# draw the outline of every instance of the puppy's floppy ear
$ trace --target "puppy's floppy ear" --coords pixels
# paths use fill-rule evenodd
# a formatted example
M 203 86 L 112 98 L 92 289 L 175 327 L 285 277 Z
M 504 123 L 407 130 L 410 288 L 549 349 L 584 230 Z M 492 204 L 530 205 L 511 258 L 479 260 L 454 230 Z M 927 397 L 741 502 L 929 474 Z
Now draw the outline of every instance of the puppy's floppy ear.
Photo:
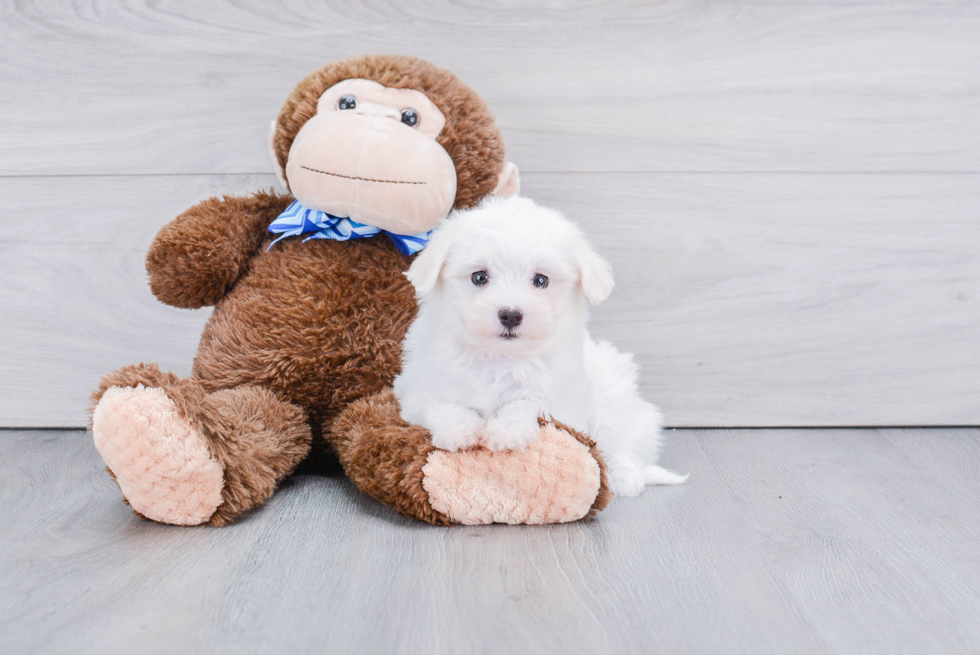
M 436 230 L 426 247 L 419 253 L 405 274 L 414 287 L 418 297 L 424 296 L 432 291 L 448 258 L 452 243 L 450 224 L 445 224 Z
M 594 250 L 585 238 L 581 237 L 576 245 L 576 255 L 582 289 L 587 298 L 594 304 L 598 304 L 609 296 L 614 286 L 614 280 L 612 266 Z

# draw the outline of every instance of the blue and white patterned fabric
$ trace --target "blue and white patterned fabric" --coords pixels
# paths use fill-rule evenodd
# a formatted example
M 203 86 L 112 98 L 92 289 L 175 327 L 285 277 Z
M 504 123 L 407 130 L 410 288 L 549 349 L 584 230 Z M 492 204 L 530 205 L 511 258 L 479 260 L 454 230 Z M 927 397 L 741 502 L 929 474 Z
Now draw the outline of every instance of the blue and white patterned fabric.
M 308 233 L 312 233 L 303 242 L 313 239 L 331 239 L 343 241 L 371 237 L 383 233 L 390 237 L 399 251 L 404 255 L 411 255 L 425 247 L 431 235 L 431 231 L 414 235 L 400 235 L 344 218 L 336 217 L 321 211 L 305 207 L 295 200 L 287 209 L 268 226 L 269 232 L 281 235 L 270 244 L 269 249 L 284 238 Z

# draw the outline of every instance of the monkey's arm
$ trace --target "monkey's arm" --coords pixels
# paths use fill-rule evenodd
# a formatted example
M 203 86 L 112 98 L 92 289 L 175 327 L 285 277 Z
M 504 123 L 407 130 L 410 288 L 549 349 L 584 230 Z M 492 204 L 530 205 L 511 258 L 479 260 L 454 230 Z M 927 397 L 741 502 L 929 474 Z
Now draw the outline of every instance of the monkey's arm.
M 265 228 L 292 202 L 292 197 L 266 192 L 259 192 L 250 196 L 215 198 L 208 199 L 189 209 L 161 229 L 150 248 L 145 262 L 152 292 L 162 302 L 180 308 L 197 308 L 215 304 L 230 290 L 251 258 L 269 235 Z

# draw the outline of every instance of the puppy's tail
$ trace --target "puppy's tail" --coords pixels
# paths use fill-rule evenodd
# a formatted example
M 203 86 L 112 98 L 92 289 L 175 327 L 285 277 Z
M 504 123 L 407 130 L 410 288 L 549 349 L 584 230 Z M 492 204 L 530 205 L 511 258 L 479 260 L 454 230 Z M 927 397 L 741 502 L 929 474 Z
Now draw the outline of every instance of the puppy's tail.
M 649 485 L 656 484 L 683 484 L 688 478 L 690 474 L 681 475 L 670 471 L 656 465 L 646 465 L 643 470 L 645 484 Z

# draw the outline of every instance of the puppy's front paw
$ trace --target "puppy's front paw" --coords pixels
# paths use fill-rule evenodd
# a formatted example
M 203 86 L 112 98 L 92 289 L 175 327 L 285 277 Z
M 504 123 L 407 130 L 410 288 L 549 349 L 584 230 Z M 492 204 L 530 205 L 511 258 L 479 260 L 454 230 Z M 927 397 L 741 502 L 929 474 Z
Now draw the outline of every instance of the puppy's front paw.
M 483 441 L 484 446 L 493 451 L 512 450 L 522 450 L 535 441 L 540 433 L 540 427 L 536 416 L 531 415 L 525 416 L 508 416 L 496 417 L 488 421 Z
M 464 426 L 460 425 L 452 428 L 445 427 L 437 430 L 430 430 L 432 443 L 435 447 L 443 450 L 452 451 L 464 450 L 479 444 L 481 436 L 480 431 L 470 426 Z
M 433 409 L 429 412 L 425 426 L 430 430 L 432 443 L 436 448 L 452 451 L 463 450 L 477 445 L 480 441 L 484 428 L 484 420 L 475 412 L 466 408 L 448 405 L 444 405 Z

